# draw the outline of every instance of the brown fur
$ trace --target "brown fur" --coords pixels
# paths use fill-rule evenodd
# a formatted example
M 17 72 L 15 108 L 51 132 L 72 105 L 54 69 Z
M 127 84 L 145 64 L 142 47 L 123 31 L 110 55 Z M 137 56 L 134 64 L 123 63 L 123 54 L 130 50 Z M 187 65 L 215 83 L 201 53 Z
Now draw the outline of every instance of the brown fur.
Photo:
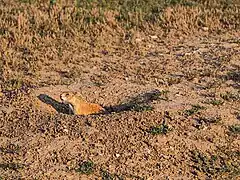
M 86 115 L 99 113 L 104 110 L 104 108 L 97 104 L 91 103 L 86 102 L 82 97 L 82 96 L 77 95 L 77 93 L 75 92 L 65 92 L 61 94 L 60 97 L 63 102 L 71 105 L 73 110 L 74 114 L 79 115 Z

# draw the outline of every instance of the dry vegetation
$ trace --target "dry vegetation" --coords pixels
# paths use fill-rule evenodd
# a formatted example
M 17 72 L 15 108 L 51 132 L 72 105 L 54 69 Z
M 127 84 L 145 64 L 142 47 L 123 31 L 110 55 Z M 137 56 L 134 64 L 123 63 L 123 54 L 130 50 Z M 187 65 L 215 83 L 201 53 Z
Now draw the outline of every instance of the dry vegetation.
M 240 145 L 239 141 L 240 97 L 240 5 L 238 0 L 131 0 L 126 1 L 120 0 L 105 1 L 85 0 L 68 1 L 60 0 L 0 0 L 0 179 L 153 179 L 191 179 L 195 178 L 236 179 L 240 177 Z M 51 106 L 52 100 L 59 104 L 59 94 L 65 89 L 79 91 L 90 101 L 103 104 L 109 113 L 100 115 L 76 116 L 58 113 Z M 43 104 L 38 98 L 44 95 L 45 99 Z

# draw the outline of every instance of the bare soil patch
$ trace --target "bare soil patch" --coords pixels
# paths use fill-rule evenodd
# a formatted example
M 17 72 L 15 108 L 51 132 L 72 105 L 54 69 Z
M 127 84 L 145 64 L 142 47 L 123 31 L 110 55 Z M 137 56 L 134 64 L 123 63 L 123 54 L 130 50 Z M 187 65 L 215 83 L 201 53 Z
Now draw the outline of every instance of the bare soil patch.
M 160 55 L 151 55 L 137 59 L 130 59 L 110 57 L 99 58 L 96 71 L 100 74 L 106 74 L 105 78 L 106 82 L 99 80 L 102 84 L 90 80 L 86 80 L 69 85 L 56 85 L 31 89 L 26 93 L 18 92 L 12 97 L 6 91 L 1 98 L 1 173 L 3 178 L 24 178 L 89 179 L 99 178 L 132 179 L 151 179 L 178 178 L 182 179 L 203 178 L 231 178 L 236 179 L 239 175 L 239 102 L 240 98 L 238 78 L 234 78 L 229 74 L 237 74 L 239 70 L 239 44 L 229 42 L 228 37 L 222 41 L 222 39 L 209 37 L 207 43 L 200 38 L 174 45 L 166 52 L 161 51 Z M 111 107 L 132 104 L 129 108 L 107 114 L 83 116 L 68 115 L 58 112 L 50 105 L 39 100 L 38 95 L 45 94 L 60 103 L 59 94 L 67 90 L 81 92 L 86 99 L 91 102 L 99 103 L 106 107 Z M 132 68 L 132 73 L 125 77 L 121 70 L 117 73 L 115 72 L 120 63 L 125 69 Z M 112 64 L 107 74 L 103 68 L 107 58 Z M 163 74 L 159 66 L 165 69 Z M 158 62 L 158 69 L 153 64 Z M 153 74 L 148 74 L 151 68 Z

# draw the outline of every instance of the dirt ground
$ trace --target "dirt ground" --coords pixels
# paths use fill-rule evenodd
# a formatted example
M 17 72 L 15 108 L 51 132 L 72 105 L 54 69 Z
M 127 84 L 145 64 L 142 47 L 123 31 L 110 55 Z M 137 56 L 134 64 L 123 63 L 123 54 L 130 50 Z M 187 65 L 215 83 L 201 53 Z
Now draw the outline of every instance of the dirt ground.
M 240 123 L 240 32 L 233 32 L 219 35 L 204 35 L 176 39 L 172 38 L 160 39 L 156 37 L 150 37 L 149 47 L 144 56 L 134 55 L 126 55 L 119 56 L 112 53 L 88 58 L 83 64 L 74 65 L 75 69 L 81 67 L 81 78 L 67 84 L 49 85 L 38 87 L 25 87 L 16 91 L 3 91 L 0 97 L 0 155 L 0 179 L 128 179 L 240 179 L 240 139 L 239 135 Z M 59 94 L 67 90 L 80 92 L 90 102 L 98 103 L 104 106 L 111 113 L 84 116 L 70 115 L 58 112 L 53 107 L 50 101 L 44 101 L 41 96 L 60 103 Z M 38 81 L 50 81 L 54 78 L 67 79 L 64 75 L 70 71 L 59 72 L 52 70 L 52 74 L 42 73 Z M 60 62 L 57 66 L 65 68 Z

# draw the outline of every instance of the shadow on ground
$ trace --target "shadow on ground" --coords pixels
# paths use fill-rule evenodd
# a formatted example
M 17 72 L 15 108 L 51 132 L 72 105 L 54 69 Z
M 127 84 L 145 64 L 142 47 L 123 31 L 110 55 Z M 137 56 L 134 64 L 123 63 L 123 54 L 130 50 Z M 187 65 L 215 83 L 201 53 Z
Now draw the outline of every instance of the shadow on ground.
M 61 102 L 59 102 L 56 100 L 45 94 L 39 94 L 41 95 L 37 96 L 39 100 L 40 100 L 44 103 L 52 106 L 57 112 L 65 114 L 73 114 L 73 113 L 69 105 L 65 104 Z
M 137 111 L 139 112 L 144 111 L 148 111 L 153 110 L 153 108 L 150 104 L 152 101 L 157 100 L 167 100 L 167 98 L 164 98 L 160 96 L 164 94 L 163 93 L 156 89 L 149 92 L 143 93 L 136 96 L 130 99 L 128 102 L 121 104 L 113 106 L 110 106 L 104 107 L 108 113 L 112 113 L 114 112 L 118 113 L 124 111 Z
M 140 94 L 130 99 L 128 102 L 121 104 L 113 106 L 105 106 L 104 108 L 106 111 L 100 114 L 102 114 L 119 113 L 123 111 L 137 111 L 139 112 L 144 111 L 148 111 L 153 110 L 153 108 L 150 104 L 152 101 L 162 99 L 162 100 L 166 100 L 166 98 L 161 97 L 162 94 L 163 93 L 158 90 L 152 90 L 152 91 Z M 38 97 L 39 101 L 40 100 L 44 103 L 52 106 L 57 112 L 65 114 L 69 114 L 72 115 L 73 113 L 69 105 L 63 103 L 56 100 L 45 94 L 40 94 Z

